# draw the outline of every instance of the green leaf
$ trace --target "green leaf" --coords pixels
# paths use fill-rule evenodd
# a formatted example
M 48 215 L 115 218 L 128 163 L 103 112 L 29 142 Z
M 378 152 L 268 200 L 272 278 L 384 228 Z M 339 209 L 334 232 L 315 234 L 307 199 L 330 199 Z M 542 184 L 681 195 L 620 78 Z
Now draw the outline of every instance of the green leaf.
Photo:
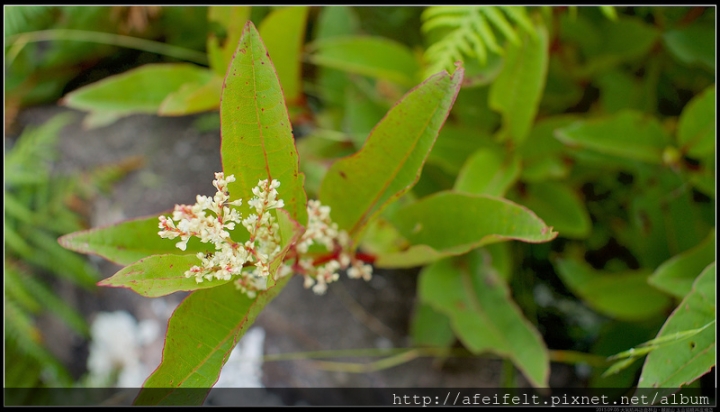
M 670 299 L 647 284 L 648 270 L 626 271 L 619 273 L 608 273 L 595 270 L 583 261 L 566 258 L 556 260 L 555 265 L 558 273 L 563 281 L 573 293 L 582 299 L 589 306 L 598 312 L 617 319 L 631 321 L 637 321 L 650 318 L 664 311 L 670 303 Z
M 715 232 L 713 229 L 709 236 L 695 247 L 679 254 L 659 266 L 648 280 L 649 283 L 662 291 L 679 298 L 686 296 L 692 290 L 692 285 L 697 277 L 707 265 L 714 261 L 715 257 Z
M 478 150 L 483 149 L 497 149 L 498 145 L 491 140 L 489 135 L 479 133 L 475 130 L 455 127 L 451 124 L 446 124 L 440 132 L 431 152 L 428 157 L 427 162 L 438 166 L 451 175 L 456 176 L 469 157 Z M 460 97 L 468 89 L 462 89 L 459 95 Z M 456 116 L 456 110 L 453 110 L 451 115 Z M 459 108 L 457 105 L 453 108 Z
M 321 7 L 314 24 L 315 28 L 314 40 L 323 39 L 353 35 L 359 32 L 360 23 L 356 12 L 352 7 L 344 6 L 337 6 L 333 7 Z M 347 73 L 338 70 L 325 67 L 319 67 L 315 78 L 316 80 L 315 91 L 324 102 L 329 106 L 342 106 L 346 99 L 345 92 L 351 84 Z M 347 110 L 345 114 L 349 114 Z
M 144 383 L 143 389 L 133 403 L 137 405 L 200 405 L 219 377 L 220 372 L 230 353 L 261 311 L 282 289 L 291 277 L 285 277 L 252 299 L 237 290 L 234 284 L 230 283 L 209 289 L 194 291 L 178 306 L 168 322 L 168 330 L 161 364 Z M 188 390 L 184 388 L 207 388 L 207 390 Z
M 170 254 L 174 253 L 183 254 L 175 245 L 177 242 L 161 238 L 158 234 L 158 216 L 148 217 L 125 221 L 111 226 L 72 233 L 59 238 L 58 242 L 67 249 L 86 254 L 95 254 L 121 265 L 127 265 L 152 255 Z M 203 253 L 214 250 L 214 246 L 210 244 L 202 244 L 197 237 L 191 237 L 184 253 L 195 255 L 198 251 Z
M 623 111 L 611 117 L 577 122 L 556 131 L 556 137 L 568 146 L 585 148 L 610 155 L 657 164 L 662 164 L 662 152 L 670 143 L 670 137 L 655 118 L 646 116 L 634 111 Z
M 263 179 L 277 179 L 282 185 L 278 188 L 279 198 L 285 202 L 285 208 L 297 222 L 303 225 L 307 222 L 306 195 L 303 187 L 304 177 L 299 171 L 297 151 L 294 144 L 291 125 L 279 81 L 269 56 L 252 22 L 248 22 L 225 79 L 220 112 L 221 118 L 221 152 L 224 175 L 235 175 L 236 181 L 229 183 L 228 187 L 232 200 L 241 198 L 247 201 L 252 198 L 252 189 Z
M 549 374 L 549 359 L 548 352 L 538 331 L 523 316 L 522 312 L 512 300 L 508 286 L 488 268 L 492 264 L 476 253 L 472 253 L 465 259 L 447 259 L 439 261 L 425 268 L 421 273 L 418 287 L 420 299 L 450 318 L 453 329 L 465 346 L 475 354 L 489 351 L 510 359 L 524 374 L 534 387 L 546 387 Z
M 158 115 L 165 116 L 175 116 L 192 114 L 212 110 L 216 110 L 219 108 L 223 77 L 213 76 L 205 83 L 187 83 L 180 87 L 178 91 L 171 93 L 163 100 L 158 110 Z
M 659 39 L 660 33 L 658 29 L 650 24 L 646 23 L 637 17 L 622 16 L 616 21 L 604 19 L 597 25 L 600 35 L 597 50 L 588 50 L 588 63 L 585 69 L 587 75 L 604 71 L 623 62 L 632 61 L 647 55 Z
M 593 77 L 623 63 L 635 64 L 650 53 L 657 43 L 660 33 L 656 27 L 643 21 L 639 16 L 634 17 L 621 15 L 614 21 L 605 18 L 599 19 L 580 14 L 576 18 L 564 13 L 560 18 L 559 38 L 565 44 L 574 45 L 579 53 L 578 59 L 587 62 L 582 66 L 578 68 L 574 61 L 569 62 L 564 58 L 566 68 L 578 76 L 585 78 Z
M 466 249 L 439 251 L 427 245 L 419 244 L 421 245 L 412 245 L 401 251 L 396 251 L 386 252 L 378 254 L 374 265 L 381 268 L 409 268 L 426 265 L 434 262 L 446 257 L 458 255 L 466 252 Z
M 613 21 L 617 21 L 618 18 L 617 13 L 614 7 L 612 6 L 599 6 L 600 9 L 603 14 L 609 19 Z
M 640 82 L 630 74 L 618 69 L 614 69 L 603 73 L 598 77 L 597 82 L 600 89 L 601 102 L 604 109 L 607 113 L 614 113 L 628 109 L 641 109 L 642 106 L 643 92 Z
M 62 103 L 71 108 L 88 111 L 94 116 L 109 116 L 113 117 L 124 116 L 135 113 L 156 113 L 165 98 L 170 94 L 179 90 L 184 84 L 206 84 L 214 74 L 205 68 L 186 63 L 174 63 L 172 64 L 149 64 L 118 75 L 112 76 L 69 93 L 63 98 Z
M 433 309 L 430 305 L 419 302 L 412 320 L 410 333 L 412 337 L 414 345 L 436 347 L 447 347 L 451 345 L 455 339 L 450 320 L 447 316 Z
M 646 359 L 641 376 L 638 383 L 638 388 L 677 388 L 690 383 L 711 370 L 716 364 L 715 350 L 716 346 L 716 327 L 710 327 L 688 339 L 664 346 L 650 353 Z M 670 316 L 658 334 L 659 339 L 679 332 L 702 327 L 716 320 L 716 267 L 714 262 L 707 266 L 694 282 L 692 290 L 683 300 Z
M 185 273 L 193 266 L 200 265 L 202 261 L 193 255 L 153 255 L 126 267 L 107 279 L 97 282 L 99 286 L 128 288 L 143 296 L 150 297 L 156 297 L 163 296 L 180 291 L 191 291 L 199 289 L 213 288 L 228 282 L 228 281 L 214 279 L 197 283 L 194 276 L 189 278 L 185 277 Z
M 547 181 L 527 184 L 523 193 L 518 201 L 535 213 L 563 237 L 572 238 L 585 238 L 590 234 L 592 223 L 584 204 L 575 191 L 562 183 Z
M 308 57 L 310 62 L 317 65 L 380 79 L 388 80 L 409 88 L 415 85 L 419 75 L 420 66 L 414 55 L 406 46 L 386 38 L 366 36 L 350 36 L 322 39 L 307 45 Z
M 668 50 L 676 57 L 685 64 L 692 65 L 699 64 L 713 70 L 715 69 L 715 41 L 716 35 L 715 28 L 708 25 L 691 24 L 683 28 L 668 31 L 663 35 L 663 39 Z
M 207 45 L 208 59 L 212 70 L 217 76 L 224 77 L 231 61 L 242 33 L 243 28 L 246 22 L 250 18 L 251 6 L 210 6 L 208 9 L 208 22 L 210 26 L 211 32 L 208 36 Z
M 302 61 L 301 53 L 305 37 L 305 28 L 309 6 L 292 6 L 274 10 L 263 20 L 259 27 L 259 32 L 273 61 L 287 104 L 291 105 L 299 102 L 302 95 L 302 79 L 301 75 Z
M 373 100 L 366 97 L 353 85 L 349 85 L 344 90 L 344 117 L 342 120 L 342 128 L 350 134 L 350 138 L 357 149 L 361 148 L 377 123 L 383 118 L 387 111 L 387 107 L 383 107 Z
M 554 135 L 556 130 L 566 126 L 577 120 L 577 116 L 569 115 L 561 115 L 542 119 L 534 125 L 527 139 L 517 148 L 517 155 L 523 159 L 521 179 L 527 182 L 534 182 L 557 178 L 562 178 L 569 174 L 569 166 L 564 159 L 567 149 Z
M 520 158 L 510 153 L 504 153 L 500 151 L 488 149 L 480 149 L 473 154 L 465 163 L 460 171 L 454 186 L 455 191 L 473 194 L 483 194 L 502 197 L 518 178 L 520 174 Z
M 38 265 L 52 272 L 58 276 L 66 279 L 77 285 L 88 289 L 92 289 L 95 283 L 100 276 L 99 271 L 84 258 L 61 247 L 57 242 L 56 236 L 43 231 L 33 230 L 26 233 L 26 239 L 30 241 L 34 250 L 32 255 L 24 257 L 27 262 Z
M 700 333 L 711 326 L 715 326 L 716 320 L 714 320 L 699 328 L 682 331 L 670 334 L 666 334 L 662 336 L 654 338 L 626 351 L 614 355 L 609 357 L 608 360 L 613 360 L 632 357 L 639 357 L 649 353 L 665 345 L 675 343 L 679 341 L 688 339 Z
M 383 210 L 387 204 L 397 199 L 411 188 L 417 181 L 424 163 L 448 114 L 461 85 L 463 70 L 458 70 L 453 76 L 443 73 L 433 76 L 411 91 L 396 105 L 387 114 L 375 128 L 360 151 L 353 155 L 335 162 L 328 171 L 320 190 L 320 201 L 332 208 L 332 217 L 341 229 L 345 229 L 353 236 L 357 236 L 372 218 Z
M 690 156 L 700 158 L 711 155 L 715 152 L 716 116 L 715 98 L 716 100 L 715 86 L 713 85 L 691 100 L 684 109 L 679 119 L 677 138 L 682 151 Z
M 508 138 L 517 143 L 522 142 L 528 135 L 536 116 L 546 80 L 548 67 L 548 33 L 544 27 L 538 27 L 537 33 L 535 37 L 525 34 L 520 45 L 508 44 L 506 52 L 505 65 L 500 74 L 490 87 L 490 107 L 503 115 L 503 125 L 500 134 L 503 138 Z
M 484 195 L 471 195 L 445 191 L 429 196 L 396 211 L 390 219 L 404 237 L 413 245 L 426 245 L 439 251 L 460 254 L 481 246 L 507 240 L 516 240 L 532 243 L 542 243 L 553 239 L 558 235 L 531 211 L 508 200 Z
M 346 6 L 336 6 L 334 7 L 324 7 L 320 9 L 315 28 L 315 38 L 329 38 L 347 35 L 358 31 L 360 27 L 360 22 L 356 12 L 352 7 Z

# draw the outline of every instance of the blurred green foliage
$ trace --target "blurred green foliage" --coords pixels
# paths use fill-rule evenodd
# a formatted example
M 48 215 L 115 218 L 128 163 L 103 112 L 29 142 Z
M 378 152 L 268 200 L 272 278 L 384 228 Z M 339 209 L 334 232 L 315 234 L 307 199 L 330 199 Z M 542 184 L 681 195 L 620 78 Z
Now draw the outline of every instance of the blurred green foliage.
M 275 59 L 279 72 L 302 74 L 281 78 L 282 85 L 302 83 L 303 97 L 290 103 L 300 160 L 309 198 L 317 197 L 323 177 L 333 161 L 361 149 L 367 135 L 401 95 L 439 69 L 453 70 L 453 62 L 460 61 L 466 71 L 465 83 L 425 165 L 420 180 L 400 203 L 411 204 L 443 190 L 504 197 L 527 207 L 561 234 L 550 244 L 506 243 L 481 247 L 460 257 L 438 260 L 421 271 L 418 309 L 411 329 L 417 344 L 451 346 L 456 340 L 479 353 L 488 350 L 510 357 L 526 373 L 528 366 L 500 342 L 488 348 L 467 328 L 487 313 L 493 317 L 492 303 L 500 301 L 507 316 L 523 315 L 514 323 L 542 335 L 546 347 L 609 356 L 664 335 L 666 321 L 672 328 L 672 336 L 704 327 L 702 317 L 677 316 L 681 304 L 704 306 L 706 289 L 716 281 L 711 257 L 696 265 L 674 264 L 715 244 L 715 7 L 466 7 L 388 8 L 335 6 L 311 8 L 292 34 L 273 29 L 260 33 L 269 44 L 283 38 L 303 38 L 298 59 Z M 100 53 L 103 47 L 84 48 L 75 43 L 57 41 L 50 47 L 25 47 L 12 64 L 7 78 L 9 90 L 18 89 L 33 75 L 37 80 L 25 89 L 39 95 L 45 82 L 53 82 L 55 93 L 70 76 L 44 79 L 46 69 L 87 60 L 92 49 Z M 186 16 L 187 37 L 173 36 L 166 20 L 152 27 L 169 42 L 200 51 L 199 39 L 238 36 L 238 26 L 217 20 L 208 38 L 207 10 L 189 8 L 197 19 L 192 21 L 180 7 L 163 7 L 161 16 Z M 406 222 L 389 207 L 369 229 L 362 247 L 380 256 L 425 248 L 397 230 Z M 29 9 L 6 25 L 6 36 L 49 27 L 89 28 L 81 23 L 92 13 L 108 13 L 102 8 L 75 9 L 60 7 L 51 9 L 67 18 L 54 20 L 44 8 Z M 177 109 L 172 116 L 218 108 L 208 96 L 219 95 L 219 84 L 193 80 L 154 98 L 157 113 L 171 99 Z M 670 368 L 658 368 L 658 357 L 648 358 L 643 368 L 670 376 L 678 366 L 691 369 L 677 386 L 689 384 L 715 366 L 715 358 L 685 365 L 681 362 L 705 347 L 686 344 L 694 335 L 665 346 L 667 355 L 681 360 Z M 635 363 L 603 375 L 607 368 L 594 367 L 587 379 L 589 385 L 610 387 L 636 385 L 642 365 Z M 421 287 L 442 280 L 441 272 L 470 287 L 460 299 L 476 305 L 473 311 L 459 313 L 444 287 Z M 126 97 L 117 77 L 76 90 L 66 102 L 105 87 L 104 100 L 121 101 Z M 260 25 L 283 8 L 252 7 L 248 18 Z M 427 331 L 436 324 L 443 336 L 429 336 Z M 215 73 L 225 60 L 210 60 Z M 667 286 L 678 277 L 682 290 Z M 481 282 L 489 282 L 494 289 L 483 291 Z M 448 260 L 464 266 L 456 272 Z M 43 50 L 55 59 L 37 56 Z
M 58 132 L 70 120 L 67 116 L 54 118 L 40 128 L 25 130 L 5 156 L 5 272 L 4 278 L 5 292 L 5 356 L 13 362 L 6 362 L 6 387 L 69 386 L 73 381 L 66 369 L 47 349 L 47 338 L 35 323 L 35 316 L 51 313 L 57 316 L 76 333 L 85 338 L 89 333 L 87 325 L 81 315 L 59 297 L 53 289 L 59 277 L 89 290 L 100 276 L 96 269 L 79 256 L 60 247 L 56 240 L 57 236 L 83 228 L 81 217 L 67 206 L 68 197 L 78 191 L 72 187 L 75 183 L 67 179 L 51 176 L 51 163 L 56 152 L 55 145 Z
M 68 282 L 90 293 L 101 276 L 95 266 L 82 257 L 61 247 L 56 240 L 60 236 L 87 227 L 86 202 L 138 164 L 137 158 L 114 165 L 108 165 L 85 173 L 68 176 L 56 174 L 52 167 L 57 155 L 57 142 L 59 131 L 73 119 L 69 113 L 54 117 L 40 127 L 27 127 L 16 140 L 6 142 L 4 192 L 4 246 L 5 358 L 13 361 L 6 362 L 5 383 L 6 387 L 69 387 L 75 382 L 65 366 L 48 350 L 52 344 L 51 337 L 38 327 L 37 317 L 51 315 L 57 317 L 74 333 L 83 338 L 89 338 L 89 329 L 83 316 L 72 305 L 56 293 L 62 282 Z

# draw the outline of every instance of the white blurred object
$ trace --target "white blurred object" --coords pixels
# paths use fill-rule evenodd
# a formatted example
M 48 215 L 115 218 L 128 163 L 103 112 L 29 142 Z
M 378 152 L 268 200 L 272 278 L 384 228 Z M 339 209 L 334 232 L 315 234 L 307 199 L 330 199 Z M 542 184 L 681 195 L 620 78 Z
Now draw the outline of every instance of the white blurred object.
M 91 341 L 87 366 L 89 371 L 88 386 L 93 387 L 105 387 L 109 386 L 122 387 L 140 387 L 150 372 L 149 368 L 140 362 L 141 348 L 143 344 L 157 335 L 157 325 L 153 327 L 145 321 L 142 327 L 137 322 L 134 317 L 125 311 L 99 312 L 91 325 Z
M 222 369 L 221 374 L 214 388 L 262 388 L 262 367 L 263 347 L 265 336 L 265 331 L 259 327 L 253 327 L 247 331 L 238 344 L 232 351 L 228 360 Z
M 91 325 L 91 340 L 87 364 L 88 370 L 87 387 L 107 387 L 140 388 L 157 365 L 148 365 L 142 361 L 147 360 L 143 353 L 151 345 L 159 339 L 162 339 L 159 321 L 149 319 L 139 322 L 127 311 L 99 312 Z M 262 362 L 265 331 L 259 327 L 252 327 L 244 336 L 232 351 L 228 360 L 222 370 L 218 381 L 214 387 L 219 388 L 262 388 Z

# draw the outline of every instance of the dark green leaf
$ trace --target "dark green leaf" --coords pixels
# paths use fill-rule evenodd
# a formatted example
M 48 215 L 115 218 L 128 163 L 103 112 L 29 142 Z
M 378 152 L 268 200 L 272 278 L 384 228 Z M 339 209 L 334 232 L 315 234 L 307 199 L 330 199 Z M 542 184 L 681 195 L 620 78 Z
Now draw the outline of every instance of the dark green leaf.
M 522 44 L 518 45 L 508 44 L 503 70 L 490 87 L 490 107 L 502 114 L 503 118 L 503 127 L 499 133 L 502 138 L 508 138 L 517 143 L 521 142 L 527 137 L 535 118 L 543 91 L 547 74 L 548 62 L 548 33 L 544 27 L 538 27 L 537 36 L 524 35 Z
M 715 103 L 716 95 L 714 86 L 708 88 L 689 102 L 680 116 L 677 135 L 679 144 L 682 151 L 692 157 L 701 158 L 712 155 L 715 151 L 716 129 L 716 108 Z
M 595 270 L 584 262 L 572 259 L 558 259 L 555 263 L 557 271 L 568 288 L 591 307 L 600 313 L 622 320 L 633 321 L 647 319 L 664 311 L 671 302 L 669 298 L 648 285 L 647 280 L 650 272 L 646 270 L 630 271 L 619 273 L 608 273 Z
M 488 351 L 510 359 L 524 374 L 535 387 L 546 387 L 549 374 L 549 355 L 539 332 L 523 316 L 521 311 L 511 299 L 508 285 L 491 270 L 486 270 L 492 264 L 476 253 L 472 253 L 465 260 L 447 259 L 439 261 L 424 269 L 420 276 L 419 295 L 422 300 L 450 318 L 454 331 L 466 347 L 476 354 Z
M 411 326 L 411 334 L 414 345 L 436 347 L 448 347 L 454 342 L 455 338 L 451 325 L 450 320 L 447 316 L 435 310 L 429 304 L 419 303 L 416 309 Z
M 659 266 L 648 280 L 650 284 L 667 293 L 681 299 L 691 291 L 692 285 L 697 277 L 707 265 L 714 261 L 716 248 L 715 241 L 715 233 L 714 229 L 703 242 L 691 249 L 677 255 Z
M 529 183 L 525 188 L 523 195 L 519 198 L 519 202 L 535 213 L 563 237 L 572 238 L 585 238 L 590 234 L 592 223 L 584 204 L 579 197 L 577 193 L 570 188 L 558 182 L 547 182 Z
M 715 45 L 716 33 L 714 27 L 707 25 L 692 24 L 680 29 L 670 30 L 663 35 L 664 42 L 669 51 L 682 62 L 689 65 L 700 64 L 712 70 L 715 70 Z

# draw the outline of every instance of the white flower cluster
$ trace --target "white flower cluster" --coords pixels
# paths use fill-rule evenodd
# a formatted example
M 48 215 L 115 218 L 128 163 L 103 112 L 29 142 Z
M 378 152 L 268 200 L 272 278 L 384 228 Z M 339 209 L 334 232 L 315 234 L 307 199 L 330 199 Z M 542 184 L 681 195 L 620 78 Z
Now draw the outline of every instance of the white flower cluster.
M 221 172 L 216 174 L 213 184 L 218 190 L 213 198 L 198 195 L 196 205 L 176 205 L 171 220 L 164 216 L 159 217 L 160 237 L 171 239 L 180 237 L 181 241 L 176 244 L 179 249 L 186 250 L 188 240 L 194 236 L 204 243 L 214 243 L 216 253 L 196 254 L 202 263 L 185 272 L 186 277 L 194 277 L 198 283 L 211 279 L 230 280 L 235 275 L 239 276 L 235 281 L 236 286 L 250 297 L 255 297 L 256 291 L 266 289 L 267 278 L 270 274 L 270 263 L 280 251 L 279 226 L 270 210 L 284 207 L 284 201 L 277 198 L 280 184 L 277 180 L 261 180 L 253 190 L 254 197 L 247 202 L 252 211 L 244 220 L 238 210 L 229 206 L 241 207 L 242 199 L 230 202 L 227 184 L 235 181 L 234 175 L 226 176 Z M 305 288 L 312 287 L 316 294 L 324 293 L 328 284 L 338 279 L 338 270 L 347 269 L 348 277 L 369 280 L 372 273 L 372 266 L 364 263 L 348 252 L 351 240 L 345 231 L 339 231 L 337 225 L 330 220 L 330 207 L 320 205 L 319 201 L 310 200 L 307 207 L 309 218 L 307 229 L 296 244 L 292 245 L 286 256 L 287 261 L 278 269 L 278 278 L 295 272 L 305 276 Z M 236 223 L 241 223 L 251 235 L 245 243 L 233 241 L 228 231 L 234 230 Z M 315 256 L 309 248 L 315 244 L 322 245 L 330 253 Z M 255 266 L 252 271 L 243 271 L 244 266 Z
M 316 294 L 322 294 L 326 291 L 328 283 L 338 280 L 339 276 L 338 271 L 347 269 L 347 273 L 350 278 L 362 278 L 369 281 L 372 274 L 372 266 L 365 264 L 348 252 L 350 241 L 347 232 L 338 230 L 337 224 L 330 220 L 330 207 L 321 205 L 318 200 L 310 200 L 307 207 L 308 217 L 308 227 L 295 247 L 298 257 L 295 264 L 291 266 L 285 265 L 283 271 L 288 272 L 293 271 L 304 275 L 306 288 L 312 288 Z M 314 259 L 307 257 L 309 249 L 313 244 L 323 245 L 331 254 Z

